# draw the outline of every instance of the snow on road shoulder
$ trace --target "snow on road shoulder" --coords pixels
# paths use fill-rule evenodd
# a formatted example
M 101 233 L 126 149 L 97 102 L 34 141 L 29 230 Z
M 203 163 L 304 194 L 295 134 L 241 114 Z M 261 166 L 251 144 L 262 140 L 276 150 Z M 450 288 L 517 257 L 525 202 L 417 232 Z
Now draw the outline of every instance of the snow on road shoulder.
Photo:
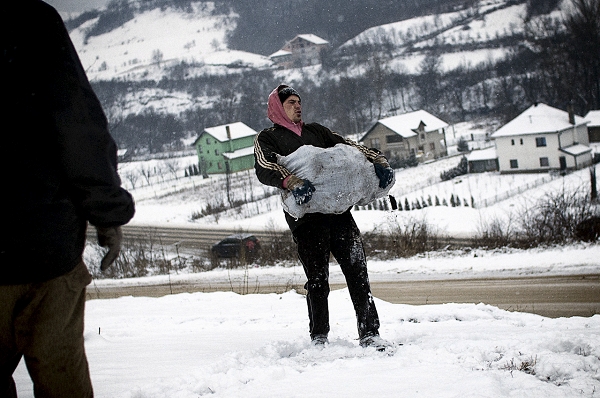
M 535 315 L 504 311 L 484 304 L 455 304 L 412 306 L 377 301 L 383 337 L 399 345 L 394 355 L 390 356 L 359 347 L 356 338 L 356 323 L 347 289 L 332 291 L 330 298 L 331 320 L 330 344 L 322 349 L 310 346 L 304 297 L 295 292 L 244 296 L 231 293 L 201 293 L 172 295 L 159 298 L 125 298 L 88 301 L 86 316 L 86 347 L 97 397 L 124 397 L 143 398 L 174 397 L 183 398 L 204 396 L 219 397 L 365 397 L 515 397 L 591 397 L 600 389 L 600 316 L 551 319 Z M 21 364 L 16 383 L 22 387 L 26 375 Z M 27 392 L 20 388 L 20 397 L 28 397 Z

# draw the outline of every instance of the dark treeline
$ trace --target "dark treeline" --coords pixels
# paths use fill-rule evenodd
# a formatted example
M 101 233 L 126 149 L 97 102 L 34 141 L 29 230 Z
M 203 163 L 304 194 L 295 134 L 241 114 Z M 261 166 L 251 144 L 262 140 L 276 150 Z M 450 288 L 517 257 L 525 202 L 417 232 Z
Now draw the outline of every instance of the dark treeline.
M 380 118 L 424 108 L 450 123 L 479 119 L 496 119 L 496 126 L 507 122 L 533 103 L 540 102 L 565 110 L 571 105 L 577 115 L 585 115 L 589 110 L 600 109 L 600 0 L 573 0 L 573 12 L 563 19 L 555 20 L 546 17 L 527 23 L 525 33 L 517 37 L 510 37 L 496 45 L 512 48 L 511 55 L 502 61 L 474 66 L 463 66 L 449 72 L 444 72 L 441 55 L 447 48 L 433 45 L 423 50 L 428 54 L 420 65 L 417 75 L 389 68 L 390 51 L 384 46 L 365 46 L 349 49 L 343 53 L 332 51 L 325 55 L 317 83 L 309 77 L 302 77 L 288 83 L 297 87 L 304 100 L 304 120 L 321 122 L 344 135 L 359 135 L 365 132 Z M 171 145 L 186 134 L 197 135 L 206 127 L 241 121 L 258 131 L 270 125 L 266 115 L 266 100 L 271 89 L 280 83 L 272 70 L 246 70 L 226 76 L 187 77 L 186 68 L 191 66 L 182 63 L 172 69 L 169 76 L 160 81 L 128 82 L 117 81 L 93 82 L 94 87 L 106 108 L 112 131 L 121 147 L 145 149 L 155 153 Z M 159 88 L 169 91 L 186 91 L 194 97 L 215 97 L 211 107 L 189 109 L 179 115 L 165 115 L 149 107 L 137 115 L 125 115 L 123 102 L 126 94 L 145 88 Z M 528 11 L 532 15 L 554 7 L 557 0 L 529 0 Z M 360 67 L 365 73 L 345 75 L 345 71 Z
M 237 28 L 229 39 L 229 45 L 233 48 L 268 55 L 280 49 L 286 41 L 298 34 L 313 33 L 327 40 L 334 46 L 338 46 L 363 31 L 371 27 L 419 16 L 466 8 L 474 4 L 476 0 L 410 0 L 406 1 L 388 0 L 271 0 L 257 1 L 247 0 L 228 0 L 227 2 L 240 16 Z

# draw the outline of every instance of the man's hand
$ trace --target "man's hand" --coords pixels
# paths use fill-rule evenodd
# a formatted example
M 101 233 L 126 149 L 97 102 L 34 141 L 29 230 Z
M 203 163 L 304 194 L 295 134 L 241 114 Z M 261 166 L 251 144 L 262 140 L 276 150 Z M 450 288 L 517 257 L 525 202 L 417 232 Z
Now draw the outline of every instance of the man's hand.
M 292 174 L 287 181 L 287 189 L 291 191 L 294 196 L 296 203 L 299 205 L 305 204 L 311 200 L 313 192 L 315 191 L 313 184 L 308 180 L 304 180 L 299 178 Z
M 376 174 L 379 179 L 379 188 L 384 189 L 393 181 L 394 173 L 393 169 L 392 169 L 384 156 L 378 156 L 373 162 Z
M 122 234 L 121 227 L 96 227 L 97 231 L 98 244 L 101 246 L 109 249 L 101 261 L 100 270 L 104 271 L 109 268 L 118 256 L 120 252 L 121 248 Z

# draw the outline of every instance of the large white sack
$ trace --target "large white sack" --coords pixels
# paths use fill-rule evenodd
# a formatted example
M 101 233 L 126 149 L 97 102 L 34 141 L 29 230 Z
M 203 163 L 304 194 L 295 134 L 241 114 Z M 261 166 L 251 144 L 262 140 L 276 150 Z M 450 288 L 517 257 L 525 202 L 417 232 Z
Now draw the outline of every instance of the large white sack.
M 304 214 L 318 212 L 340 214 L 355 205 L 365 205 L 378 198 L 385 197 L 395 182 L 395 178 L 385 189 L 379 188 L 379 180 L 375 173 L 374 166 L 357 148 L 344 144 L 338 144 L 330 148 L 320 148 L 308 145 L 304 145 L 288 156 L 278 156 L 278 163 L 300 178 L 310 180 L 315 188 L 312 198 L 308 203 L 301 205 L 296 204 L 293 194 L 287 190 L 282 191 L 283 208 L 290 215 L 300 219 Z

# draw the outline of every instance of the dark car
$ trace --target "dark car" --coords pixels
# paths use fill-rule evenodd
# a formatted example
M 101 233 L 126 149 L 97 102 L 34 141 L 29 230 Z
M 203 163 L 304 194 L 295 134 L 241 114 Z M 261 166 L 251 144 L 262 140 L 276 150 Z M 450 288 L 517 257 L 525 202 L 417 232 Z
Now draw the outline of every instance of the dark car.
M 258 238 L 250 234 L 235 234 L 227 237 L 212 246 L 211 253 L 215 256 L 221 258 L 242 258 L 242 253 L 246 259 L 252 259 L 256 257 L 260 249 L 260 243 Z

